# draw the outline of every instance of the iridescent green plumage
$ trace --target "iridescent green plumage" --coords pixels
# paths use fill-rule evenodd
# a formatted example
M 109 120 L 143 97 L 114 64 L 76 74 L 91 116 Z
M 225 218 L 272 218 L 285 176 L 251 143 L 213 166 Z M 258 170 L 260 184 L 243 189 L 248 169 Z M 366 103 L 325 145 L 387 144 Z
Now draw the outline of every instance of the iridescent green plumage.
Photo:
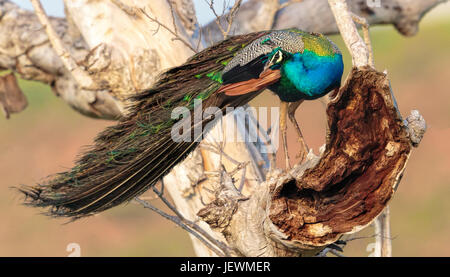
M 211 96 L 222 84 L 216 77 L 224 67 L 220 60 L 232 59 L 237 51 L 241 49 L 241 45 L 266 33 L 262 32 L 231 38 L 207 49 L 194 56 L 182 66 L 174 68 L 162 74 L 153 89 L 140 93 L 133 98 L 132 113 L 104 131 L 96 138 L 95 143 L 78 161 L 72 170 L 55 175 L 42 185 L 19 188 L 28 198 L 27 203 L 34 206 L 51 207 L 50 214 L 56 216 L 81 217 L 104 210 L 133 198 L 143 192 L 156 182 L 172 167 L 194 149 L 199 142 L 174 143 L 170 136 L 171 127 L 176 121 L 170 118 L 173 108 L 183 106 L 192 110 L 194 99 L 199 98 L 204 99 L 204 107 L 211 106 L 225 107 L 229 105 L 238 106 L 247 102 L 257 94 L 249 95 L 239 99 L 231 99 L 223 94 Z
M 246 104 L 268 86 L 275 92 L 285 91 L 279 79 L 285 78 L 283 71 L 295 70 L 298 63 L 289 66 L 289 60 L 283 60 L 284 57 L 294 57 L 296 53 L 303 53 L 304 49 L 310 49 L 319 55 L 333 56 L 340 53 L 333 44 L 324 42 L 324 37 L 295 30 L 260 32 L 232 37 L 206 49 L 194 56 L 185 63 L 162 74 L 152 89 L 137 94 L 132 100 L 131 113 L 112 127 L 108 128 L 97 137 L 94 145 L 83 154 L 72 170 L 55 175 L 41 185 L 19 189 L 28 197 L 27 205 L 50 207 L 50 215 L 78 218 L 96 213 L 128 201 L 142 193 L 153 185 L 189 154 L 197 146 L 199 139 L 193 136 L 191 141 L 175 142 L 171 136 L 172 127 L 183 119 L 171 117 L 173 109 L 183 106 L 193 112 L 195 99 L 202 100 L 202 110 L 211 107 L 218 107 L 225 113 L 227 107 L 234 107 Z M 229 91 L 240 91 L 244 92 L 237 96 L 229 95 Z M 205 126 L 212 119 L 204 119 L 201 124 Z M 330 88 L 335 87 L 335 81 L 330 79 Z M 288 80 L 292 84 L 297 85 L 296 80 Z M 272 52 L 277 48 L 282 52 Z

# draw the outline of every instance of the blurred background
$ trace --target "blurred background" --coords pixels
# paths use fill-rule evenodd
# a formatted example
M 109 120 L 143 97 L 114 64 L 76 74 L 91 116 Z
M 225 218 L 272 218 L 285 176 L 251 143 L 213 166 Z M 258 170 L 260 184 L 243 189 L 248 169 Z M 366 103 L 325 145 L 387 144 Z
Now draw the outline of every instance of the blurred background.
M 97 133 L 114 122 L 91 119 L 81 115 L 70 108 L 53 94 L 48 86 L 35 82 L 20 80 L 20 85 L 29 100 L 29 107 L 19 114 L 14 114 L 9 121 L 0 115 L 0 222 L 0 256 L 66 256 L 71 253 L 66 248 L 71 242 L 80 245 L 82 256 L 195 256 L 188 234 L 185 231 L 152 212 L 132 203 L 104 212 L 99 215 L 67 224 L 67 220 L 53 219 L 41 215 L 38 210 L 21 206 L 21 197 L 10 186 L 37 183 L 45 177 L 71 167 L 81 147 L 90 144 Z M 377 70 L 387 69 L 400 110 L 405 117 L 413 109 L 418 109 L 427 121 L 428 129 L 419 148 L 412 153 L 403 179 L 391 203 L 391 222 L 394 256 L 450 256 L 450 50 L 450 2 L 439 6 L 425 16 L 421 23 L 419 32 L 415 37 L 407 38 L 402 36 L 390 26 L 372 27 L 371 32 Z M 308 144 L 316 150 L 325 142 L 325 107 L 322 101 L 306 102 L 297 114 Z M 373 237 L 353 241 L 346 246 L 344 256 L 368 256 L 367 245 L 373 242 Z M 199 21 L 203 24 L 211 20 L 213 16 L 203 0 L 195 0 Z M 50 15 L 63 16 L 62 1 L 44 0 L 43 4 Z M 280 101 L 268 92 L 253 100 L 253 105 L 275 106 Z M 331 36 L 344 52 L 347 74 L 351 62 L 340 37 Z M 295 152 L 295 131 L 289 130 L 290 146 Z M 373 228 L 369 227 L 357 236 L 369 236 L 373 234 Z M 30 8 L 29 1 L 14 1 L 25 8 Z

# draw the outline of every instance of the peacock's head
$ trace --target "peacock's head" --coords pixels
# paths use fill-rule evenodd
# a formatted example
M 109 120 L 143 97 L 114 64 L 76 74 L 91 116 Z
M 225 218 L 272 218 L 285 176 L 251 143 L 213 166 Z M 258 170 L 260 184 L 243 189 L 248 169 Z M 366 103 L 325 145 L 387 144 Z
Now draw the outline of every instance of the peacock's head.
M 222 74 L 222 79 L 224 84 L 252 83 L 256 88 L 260 84 L 270 84 L 269 88 L 277 94 L 282 100 L 291 102 L 306 98 L 316 98 L 321 96 L 340 85 L 343 69 L 342 54 L 334 43 L 322 34 L 310 33 L 295 29 L 273 31 L 255 40 L 240 50 L 232 60 L 225 67 Z M 248 86 L 244 87 L 247 92 L 252 89 Z M 263 78 L 270 78 L 266 83 Z

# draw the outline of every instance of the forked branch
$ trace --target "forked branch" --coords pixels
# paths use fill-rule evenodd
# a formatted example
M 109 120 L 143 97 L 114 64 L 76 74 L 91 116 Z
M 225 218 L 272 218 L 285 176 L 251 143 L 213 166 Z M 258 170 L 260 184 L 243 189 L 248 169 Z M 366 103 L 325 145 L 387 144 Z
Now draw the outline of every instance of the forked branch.
M 370 64 L 369 59 L 369 52 L 368 48 L 366 44 L 359 34 L 355 24 L 354 23 L 351 13 L 345 0 L 328 0 L 329 4 L 334 16 L 341 35 L 345 43 L 351 54 L 353 66 L 358 67 L 362 67 Z
M 52 26 L 49 19 L 46 14 L 39 0 L 30 0 L 32 4 L 36 14 L 39 20 L 45 29 L 51 44 L 53 48 L 57 54 L 61 59 L 64 65 L 71 74 L 81 88 L 86 89 L 94 89 L 95 84 L 92 79 L 76 62 L 69 52 L 65 47 L 58 35 Z

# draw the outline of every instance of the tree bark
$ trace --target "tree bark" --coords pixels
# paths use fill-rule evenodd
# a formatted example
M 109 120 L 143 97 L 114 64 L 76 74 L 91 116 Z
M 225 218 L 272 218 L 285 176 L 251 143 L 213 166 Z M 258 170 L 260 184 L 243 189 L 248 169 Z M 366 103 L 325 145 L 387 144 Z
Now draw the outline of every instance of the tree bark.
M 270 29 L 283 29 L 296 27 L 302 30 L 327 34 L 335 34 L 339 32 L 335 19 L 329 6 L 327 0 L 315 0 L 289 1 L 293 3 L 281 9 L 275 0 L 249 0 L 242 5 L 233 22 L 232 34 L 239 34 Z M 419 1 L 403 0 L 382 1 L 372 0 L 347 0 L 351 12 L 360 16 L 366 18 L 371 26 L 382 24 L 393 24 L 400 33 L 406 36 L 412 36 L 418 32 L 420 19 L 431 9 L 437 5 L 448 0 L 423 0 Z M 221 33 L 215 22 L 211 22 L 202 29 L 208 43 L 221 41 Z M 380 3 L 379 7 L 376 3 Z
M 172 12 L 167 1 L 102 1 L 66 0 L 66 18 L 50 18 L 51 24 L 67 49 L 81 67 L 91 75 L 98 87 L 93 90 L 82 89 L 64 66 L 52 46 L 45 31 L 34 13 L 24 10 L 7 0 L 0 0 L 0 68 L 11 70 L 23 78 L 42 82 L 51 85 L 56 95 L 60 97 L 74 109 L 88 116 L 112 119 L 119 117 L 126 113 L 127 97 L 139 90 L 149 88 L 161 70 L 181 64 L 188 57 L 192 55 L 192 51 L 163 28 L 159 28 L 157 23 L 125 11 L 115 3 L 122 3 L 124 7 L 146 7 L 149 14 L 156 10 L 156 18 L 173 30 Z M 296 27 L 306 30 L 330 34 L 338 31 L 334 18 L 326 0 L 305 0 L 299 3 L 294 3 L 280 10 L 280 5 L 271 0 L 249 0 L 242 5 L 233 22 L 231 34 L 246 33 L 273 27 L 277 29 Z M 349 0 L 349 6 L 353 12 L 366 18 L 370 24 L 392 24 L 405 35 L 414 35 L 417 31 L 420 20 L 427 11 L 446 0 L 424 0 L 420 1 L 400 0 L 393 1 L 374 8 L 367 6 L 367 1 L 357 0 Z M 214 21 L 200 30 L 196 29 L 197 20 L 193 11 L 192 0 L 171 0 L 180 37 L 184 37 L 195 49 L 223 39 L 222 34 Z M 199 36 L 202 43 L 198 43 Z
M 381 213 L 397 188 L 411 151 L 412 145 L 409 132 L 399 113 L 386 75 L 366 67 L 354 69 L 337 97 L 330 102 L 327 109 L 329 131 L 323 153 L 319 157 L 309 153 L 307 162 L 296 166 L 289 172 L 276 172 L 256 189 L 249 199 L 238 201 L 233 194 L 228 201 L 212 202 L 199 212 L 199 216 L 222 233 L 238 254 L 246 256 L 306 256 L 315 255 L 328 245 L 338 240 L 341 235 L 354 233 L 366 227 Z M 221 203 L 240 203 L 233 217 L 219 227 L 213 223 L 225 220 L 219 215 L 227 215 L 227 207 Z
M 391 198 L 400 180 L 413 145 L 418 145 L 425 129 L 423 118 L 415 112 L 404 122 L 400 116 L 386 75 L 366 66 L 367 62 L 362 60 L 353 70 L 340 92 L 329 104 L 327 110 L 329 134 L 319 157 L 310 152 L 306 163 L 297 165 L 289 172 L 267 171 L 267 155 L 261 151 L 262 144 L 226 143 L 212 150 L 210 145 L 217 145 L 217 137 L 235 115 L 227 116 L 222 125 L 218 125 L 196 151 L 164 178 L 165 186 L 179 211 L 188 219 L 196 222 L 218 240 L 227 243 L 235 256 L 312 256 L 344 234 L 355 232 L 371 223 Z M 73 108 L 89 116 L 114 119 L 127 113 L 128 97 L 143 89 L 149 88 L 162 70 L 181 64 L 194 53 L 198 43 L 202 47 L 221 39 L 222 32 L 212 23 L 201 29 L 202 40 L 198 42 L 200 29 L 196 28 L 196 18 L 189 0 L 107 1 L 65 0 L 66 19 L 50 18 L 51 25 L 79 68 L 94 81 L 95 87 L 84 88 L 60 58 L 52 46 L 52 41 L 34 13 L 22 10 L 7 0 L 0 0 L 0 67 L 17 73 L 20 77 L 46 83 Z M 251 1 L 244 2 L 234 21 L 232 30 L 237 34 L 272 28 L 298 27 L 305 30 L 326 33 L 336 33 L 338 29 L 332 12 L 325 0 L 305 0 L 282 9 L 277 0 Z M 364 17 L 372 24 L 394 24 L 404 35 L 413 35 L 417 30 L 417 25 L 424 13 L 442 1 L 438 0 L 413 1 L 397 0 L 377 8 L 368 7 L 365 1 L 351 0 L 348 4 L 353 12 Z M 193 237 L 195 252 L 201 256 L 212 256 L 216 254 Z

